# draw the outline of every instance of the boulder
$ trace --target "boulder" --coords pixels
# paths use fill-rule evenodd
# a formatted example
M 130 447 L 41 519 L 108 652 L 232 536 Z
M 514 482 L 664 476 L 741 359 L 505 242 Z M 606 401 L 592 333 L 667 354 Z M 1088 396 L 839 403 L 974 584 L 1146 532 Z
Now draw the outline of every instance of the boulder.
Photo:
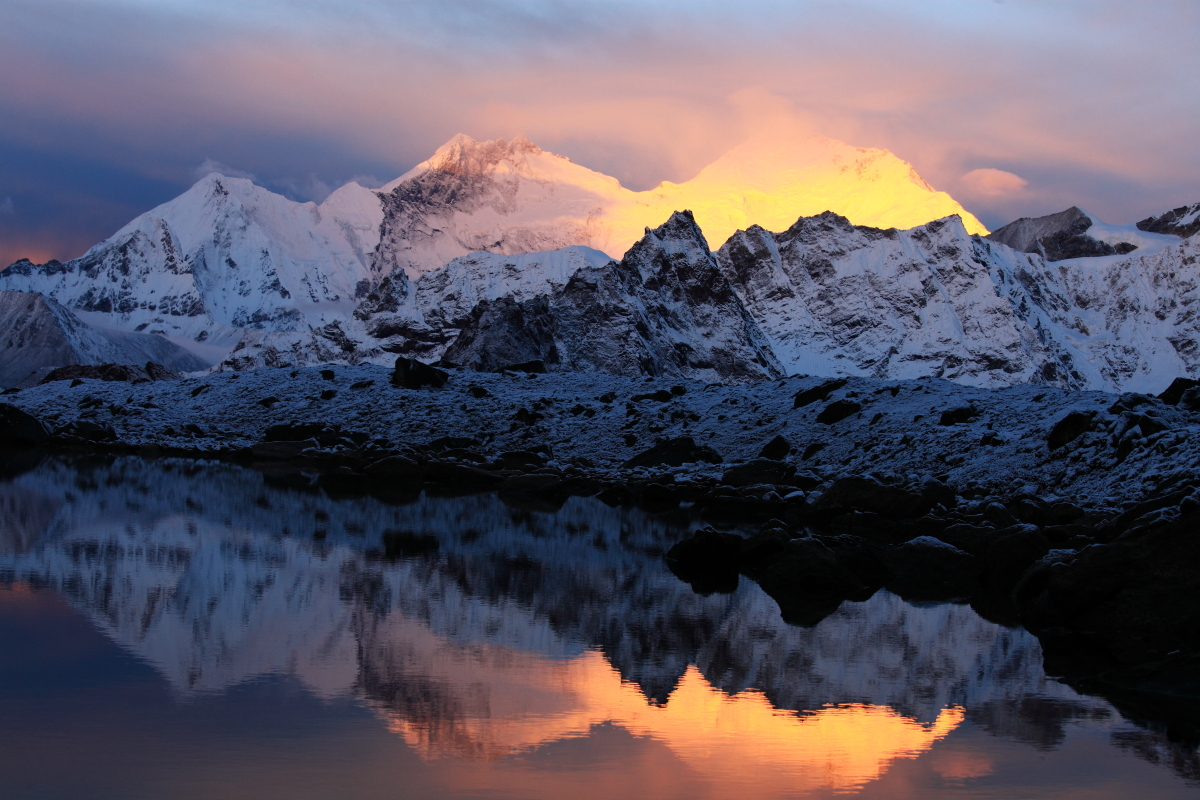
M 634 395 L 631 399 L 634 402 L 638 402 L 650 400 L 662 403 L 669 402 L 674 399 L 676 395 L 667 390 L 663 389 L 654 392 Z
M 691 585 L 698 594 L 724 593 L 731 592 L 738 588 L 739 558 L 743 540 L 736 534 L 719 532 L 709 527 L 695 532 L 692 536 L 677 543 L 669 549 L 665 557 L 669 569 L 678 577 Z
M 851 400 L 842 399 L 835 401 L 827 406 L 817 417 L 815 421 L 825 424 L 834 424 L 860 412 L 862 408 L 861 404 Z
M 505 469 L 520 470 L 526 470 L 539 468 L 545 465 L 548 459 L 540 453 L 522 450 L 523 451 L 509 451 L 499 454 L 499 460 Z
M 643 467 L 664 465 L 669 466 L 680 466 L 686 463 L 704 462 L 711 463 L 722 463 L 722 457 L 713 448 L 697 444 L 692 437 L 681 437 L 664 441 L 630 459 L 621 466 L 625 468 Z
M 786 457 L 790 451 L 791 447 L 787 439 L 780 435 L 779 434 L 764 446 L 758 455 L 759 459 L 768 459 L 778 461 Z
M 978 561 L 974 556 L 942 540 L 929 536 L 919 536 L 880 555 L 891 576 L 886 588 L 907 599 L 938 600 L 966 597 L 978 590 Z
M 0 403 L 0 443 L 8 446 L 27 447 L 45 444 L 50 437 L 49 429 L 35 416 L 25 411 L 7 403 Z
M 96 443 L 116 442 L 119 438 L 112 426 L 105 423 L 98 423 L 88 420 L 77 420 L 54 431 L 57 436 L 70 437 Z
M 984 566 L 982 578 L 987 590 L 1001 594 L 1008 594 L 1017 584 L 1027 569 L 1037 561 L 1047 555 L 1051 548 L 1050 543 L 1037 527 L 1030 525 L 1017 525 L 997 533 L 987 544 L 983 556 Z
M 544 360 L 532 360 L 526 362 L 511 364 L 500 368 L 498 371 L 502 372 L 506 371 L 513 372 L 518 372 L 530 374 L 545 374 L 547 371 Z
M 504 476 L 466 465 L 444 462 L 432 462 L 425 466 L 425 477 L 429 481 L 467 488 L 483 488 L 495 486 L 503 482 Z
M 425 387 L 440 388 L 445 384 L 449 377 L 448 373 L 417 361 L 398 356 L 391 379 L 391 385 L 414 390 Z
M 370 464 L 363 469 L 364 474 L 374 481 L 392 482 L 397 481 L 411 481 L 419 479 L 422 473 L 422 466 L 412 459 L 397 455 L 393 455 L 381 459 Z
M 297 441 L 276 441 L 256 443 L 243 451 L 246 456 L 258 461 L 285 461 L 298 457 L 304 449 L 320 447 L 316 439 Z
M 930 498 L 898 486 L 884 484 L 872 477 L 856 476 L 835 480 L 813 505 L 815 511 L 842 511 L 857 510 L 877 514 L 886 519 L 895 520 L 919 517 L 926 513 L 931 506 Z
M 13 447 L 38 446 L 46 443 L 50 435 L 48 430 L 42 422 L 32 415 L 15 406 L 8 404 L 0 404 L 0 444 Z
M 832 392 L 844 387 L 847 383 L 847 379 L 835 379 L 826 381 L 819 385 L 796 393 L 793 408 L 797 409 L 819 401 L 825 401 Z
M 430 441 L 427 446 L 434 451 L 444 451 L 456 449 L 467 449 L 479 447 L 482 443 L 477 439 L 469 437 L 444 436 Z
M 1156 682 L 1155 691 L 1200 695 L 1200 675 L 1195 669 L 1178 677 L 1180 685 L 1163 685 L 1162 662 L 1171 659 L 1196 659 L 1200 652 L 1200 543 L 1193 518 L 1183 517 L 1151 524 L 1109 544 L 1092 545 L 1077 552 L 1048 557 L 1032 565 L 1012 593 L 1023 623 L 1041 639 L 1050 669 L 1070 677 L 1096 677 L 1105 682 L 1136 685 L 1146 680 Z M 1141 665 L 1155 667 L 1140 678 L 1128 670 Z M 1077 658 L 1079 652 L 1087 652 L 1087 659 Z
M 1186 392 L 1190 389 L 1194 389 L 1200 386 L 1200 380 L 1181 377 L 1177 377 L 1172 382 L 1168 388 L 1158 395 L 1158 398 L 1169 405 L 1178 405 Z
M 792 625 L 813 626 L 838 609 L 842 602 L 848 599 L 869 597 L 870 588 L 842 563 L 835 551 L 815 537 L 791 539 L 778 556 L 769 560 L 766 567 L 751 574 L 764 590 L 777 602 L 784 620 Z
M 725 472 L 722 478 L 722 483 L 736 487 L 744 487 L 761 484 L 788 484 L 790 480 L 796 473 L 796 467 L 779 461 L 760 458 L 743 464 L 732 466 Z
M 980 412 L 976 407 L 968 405 L 945 410 L 941 415 L 939 421 L 939 425 L 946 426 L 960 424 L 968 422 L 978 416 Z
M 1073 411 L 1054 424 L 1049 433 L 1047 439 L 1049 449 L 1055 450 L 1071 442 L 1090 429 L 1096 413 L 1092 411 Z

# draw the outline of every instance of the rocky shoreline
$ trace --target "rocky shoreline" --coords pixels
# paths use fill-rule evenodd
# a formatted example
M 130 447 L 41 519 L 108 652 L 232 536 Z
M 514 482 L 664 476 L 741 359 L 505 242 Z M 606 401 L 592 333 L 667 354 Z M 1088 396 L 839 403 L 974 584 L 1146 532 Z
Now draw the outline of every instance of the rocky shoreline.
M 77 378 L 10 393 L 0 407 L 0 436 L 12 471 L 44 452 L 222 459 L 250 466 L 280 484 L 345 497 L 368 495 L 403 503 L 425 492 L 496 492 L 509 504 L 535 510 L 558 508 L 571 495 L 688 516 L 704 527 L 665 554 L 670 569 L 701 593 L 729 591 L 742 576 L 756 581 L 778 602 L 785 621 L 813 626 L 847 600 L 864 599 L 883 587 L 911 601 L 968 602 L 986 619 L 1027 628 L 1042 641 L 1048 672 L 1099 692 L 1166 698 L 1190 720 L 1200 693 L 1200 405 L 1195 381 L 1179 380 L 1160 397 L 1073 392 L 1030 386 L 1001 390 L 972 389 L 940 381 L 791 378 L 767 384 L 730 385 L 676 384 L 599 375 L 541 375 L 536 364 L 518 365 L 498 374 L 439 369 L 402 359 L 395 370 L 364 366 L 319 370 L 271 370 L 141 382 Z

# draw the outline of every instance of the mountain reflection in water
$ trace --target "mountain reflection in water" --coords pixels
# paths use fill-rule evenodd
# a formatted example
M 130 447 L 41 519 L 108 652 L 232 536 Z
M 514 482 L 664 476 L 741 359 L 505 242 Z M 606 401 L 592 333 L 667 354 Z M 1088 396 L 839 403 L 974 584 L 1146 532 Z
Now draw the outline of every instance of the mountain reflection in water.
M 328 704 L 349 700 L 368 710 L 437 777 L 435 796 L 515 794 L 552 797 L 572 782 L 546 776 L 566 770 L 591 790 L 631 785 L 643 796 L 707 796 L 787 796 L 879 790 L 902 773 L 898 765 L 920 760 L 927 785 L 888 789 L 889 796 L 920 796 L 939 787 L 969 794 L 972 786 L 994 788 L 1013 742 L 1034 754 L 1101 746 L 1122 759 L 1131 781 L 1156 780 L 1180 797 L 1195 789 L 1196 755 L 1152 729 L 1133 727 L 1103 700 L 1084 696 L 1044 676 L 1036 638 L 986 621 L 968 607 L 950 604 L 917 607 L 883 591 L 863 603 L 848 603 L 813 629 L 787 626 L 770 598 L 747 580 L 731 595 L 698 596 L 664 569 L 660 554 L 687 531 L 686 517 L 657 517 L 576 497 L 554 514 L 511 507 L 492 495 L 421 499 L 396 507 L 369 499 L 336 501 L 316 491 L 274 487 L 260 474 L 229 466 L 128 458 L 71 464 L 52 460 L 0 486 L 0 583 L 27 594 L 34 587 L 56 591 L 117 645 L 152 666 L 186 708 L 266 678 L 294 681 Z M 620 762 L 577 760 L 582 745 L 623 752 Z

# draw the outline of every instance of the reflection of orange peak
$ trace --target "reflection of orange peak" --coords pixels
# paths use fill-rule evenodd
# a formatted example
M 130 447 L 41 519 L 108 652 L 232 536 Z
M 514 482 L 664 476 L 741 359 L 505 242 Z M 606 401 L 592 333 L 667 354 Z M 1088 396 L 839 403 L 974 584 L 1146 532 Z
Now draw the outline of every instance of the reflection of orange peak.
M 585 239 L 568 243 L 589 245 L 617 257 L 642 236 L 646 227 L 658 227 L 675 210 L 690 209 L 715 249 L 737 230 L 757 225 L 773 231 L 787 230 L 799 217 L 834 211 L 858 225 L 906 229 L 952 215 L 959 215 L 969 233 L 987 234 L 987 229 L 948 194 L 934 190 L 909 164 L 886 150 L 861 148 L 820 136 L 760 137 L 741 143 L 684 183 L 666 182 L 640 193 L 622 187 L 617 180 L 540 149 L 526 138 L 478 142 L 460 133 L 438 149 L 435 155 L 383 189 L 389 191 L 407 180 L 438 172 L 460 176 L 479 175 L 525 179 L 526 185 L 514 186 L 492 224 L 568 228 L 600 209 L 601 228 L 592 227 Z M 491 216 L 491 210 L 484 210 L 478 223 Z M 464 216 L 480 217 L 481 209 Z
M 733 790 L 743 785 L 765 795 L 818 789 L 851 790 L 881 776 L 895 759 L 917 756 L 961 724 L 964 714 L 961 708 L 946 708 L 931 725 L 922 725 L 886 707 L 859 704 L 829 707 L 800 715 L 775 709 L 761 692 L 749 690 L 731 696 L 713 687 L 692 665 L 663 706 L 650 705 L 636 686 L 623 681 L 598 651 L 572 659 L 548 659 L 512 651 L 486 654 L 475 652 L 470 659 L 460 659 L 443 647 L 434 656 L 433 669 L 442 685 L 457 685 L 467 701 L 452 704 L 459 713 L 455 719 L 413 718 L 393 709 L 381 709 L 391 728 L 426 758 L 463 757 L 496 760 L 564 739 L 586 736 L 596 725 L 611 722 L 639 736 L 650 737 L 666 745 L 681 760 L 714 785 Z

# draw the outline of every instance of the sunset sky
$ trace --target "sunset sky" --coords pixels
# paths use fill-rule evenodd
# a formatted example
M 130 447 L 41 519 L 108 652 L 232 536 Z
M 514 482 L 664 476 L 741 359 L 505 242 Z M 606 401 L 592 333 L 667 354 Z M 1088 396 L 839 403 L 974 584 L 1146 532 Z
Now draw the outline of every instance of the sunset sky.
M 1019 216 L 1039 215 L 1078 205 L 1113 223 L 1127 223 L 1200 198 L 1200 47 L 1200 5 L 1193 1 L 973 0 L 786 2 L 475 0 L 0 0 L 0 38 L 4 64 L 0 89 L 0 261 L 75 257 L 138 214 L 177 195 L 210 168 L 249 177 L 294 199 L 319 199 L 348 179 L 375 187 L 403 173 L 459 131 L 478 139 L 525 135 L 541 146 L 642 190 L 665 180 L 682 181 L 755 132 L 809 130 L 858 145 L 890 149 L 993 228 Z

